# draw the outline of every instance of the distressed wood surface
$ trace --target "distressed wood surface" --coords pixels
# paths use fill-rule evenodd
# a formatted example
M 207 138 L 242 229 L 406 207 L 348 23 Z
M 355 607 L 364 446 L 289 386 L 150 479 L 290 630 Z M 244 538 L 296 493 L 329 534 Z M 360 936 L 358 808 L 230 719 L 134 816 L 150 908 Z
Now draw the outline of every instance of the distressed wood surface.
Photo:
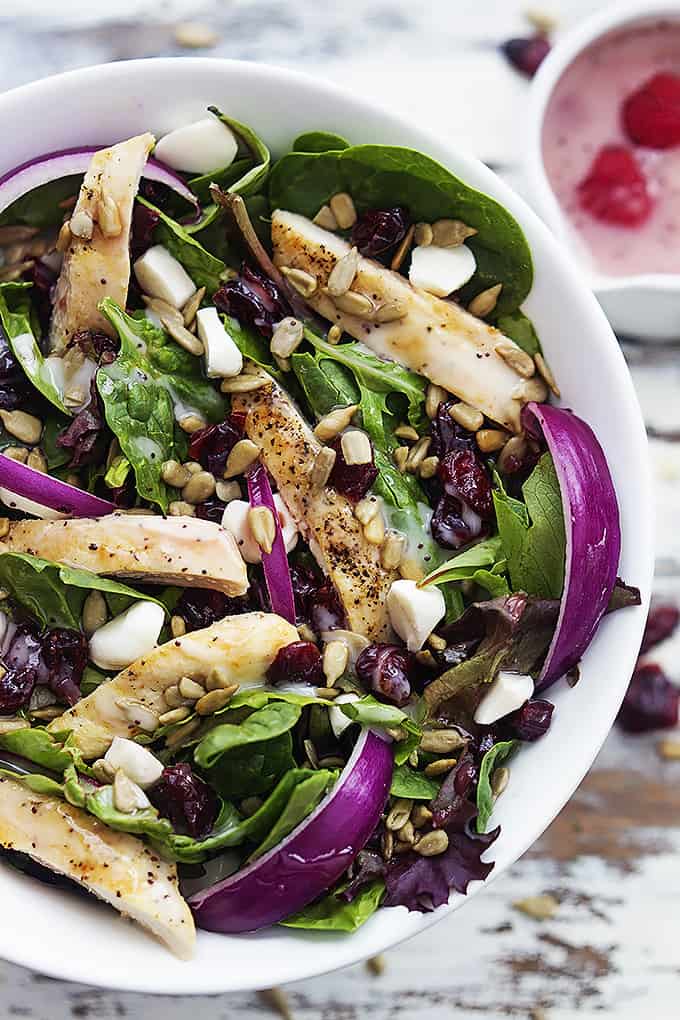
M 535 847 L 470 906 L 386 955 L 384 974 L 376 978 L 363 965 L 291 986 L 286 993 L 296 1020 L 351 1020 L 355 1018 L 427 1020 L 521 1017 L 579 1020 L 604 1016 L 625 1020 L 670 1020 L 680 1015 L 680 762 L 664 762 L 657 756 L 655 735 L 631 739 L 614 730 L 581 788 Z M 117 0 L 116 4 L 79 0 L 2 0 L 0 7 L 0 89 L 71 67 L 112 59 L 182 53 L 175 40 L 176 24 L 188 18 L 211 26 L 220 38 L 212 54 L 286 64 L 328 76 L 449 136 L 494 165 L 521 191 L 520 155 L 527 86 L 497 55 L 500 40 L 527 30 L 518 0 L 431 0 L 425 5 L 406 0 L 350 0 L 334 5 L 301 0 L 236 0 L 203 4 L 179 0 L 151 6 L 143 0 Z M 650 433 L 657 502 L 657 589 L 659 598 L 680 601 L 680 358 L 677 347 L 650 347 L 629 342 L 625 347 Z M 175 1000 L 99 991 L 52 980 L 0 962 L 0 1015 L 56 1020 L 68 1017 L 141 1017 L 168 1020 L 271 1016 L 270 1005 L 249 994 Z M 552 920 L 536 922 L 513 907 L 516 900 L 550 892 L 560 905 Z M 601 6 L 593 0 L 566 0 L 542 4 L 566 26 Z M 680 637 L 661 646 L 654 657 L 680 680 Z

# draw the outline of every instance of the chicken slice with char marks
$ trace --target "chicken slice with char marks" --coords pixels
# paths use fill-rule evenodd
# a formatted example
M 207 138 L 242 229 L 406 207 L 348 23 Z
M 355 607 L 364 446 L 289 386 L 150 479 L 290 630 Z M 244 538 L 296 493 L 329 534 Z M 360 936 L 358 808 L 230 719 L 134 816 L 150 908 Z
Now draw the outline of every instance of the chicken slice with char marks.
M 0 779 L 0 846 L 28 855 L 49 869 L 73 880 L 123 914 L 148 929 L 182 960 L 192 957 L 195 944 L 195 928 L 192 915 L 179 890 L 175 865 L 162 860 L 140 840 L 130 835 L 112 830 L 99 820 L 66 802 L 31 791 L 22 782 L 3 775 Z
M 26 552 L 52 561 L 102 574 L 159 583 L 219 590 L 229 596 L 242 596 L 249 588 L 246 567 L 232 535 L 216 523 L 195 518 L 124 514 L 114 514 L 99 519 L 31 520 L 11 522 L 7 536 L 0 543 L 0 551 Z
M 320 492 L 315 492 L 310 471 L 322 446 L 292 401 L 275 382 L 252 393 L 233 395 L 232 408 L 246 414 L 245 430 L 248 437 L 261 448 L 264 463 L 275 481 L 283 500 L 324 573 L 331 579 L 346 613 L 349 629 L 372 640 L 386 640 L 392 633 L 385 608 L 385 600 L 391 584 L 398 576 L 396 571 L 385 569 L 381 563 L 380 548 L 365 539 L 361 523 L 355 517 L 352 503 L 344 496 L 327 486 Z

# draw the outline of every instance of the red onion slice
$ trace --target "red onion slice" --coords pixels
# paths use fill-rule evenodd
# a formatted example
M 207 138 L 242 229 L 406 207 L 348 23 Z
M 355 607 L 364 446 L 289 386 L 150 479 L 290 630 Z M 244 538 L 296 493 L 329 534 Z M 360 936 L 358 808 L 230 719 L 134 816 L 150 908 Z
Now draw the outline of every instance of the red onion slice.
M 114 504 L 29 467 L 0 453 L 0 487 L 8 490 L 16 496 L 30 501 L 36 504 L 35 512 L 38 517 L 41 508 L 69 517 L 100 517 L 114 512 L 116 508 Z
M 252 507 L 266 506 L 273 514 L 276 528 L 276 535 L 271 554 L 261 553 L 265 579 L 270 598 L 272 611 L 285 619 L 294 626 L 296 622 L 295 602 L 287 556 L 279 518 L 266 470 L 259 462 L 249 473 L 247 477 L 249 500 Z
M 28 161 L 9 171 L 0 178 L 0 212 L 27 193 L 40 186 L 68 176 L 85 174 L 93 154 L 103 147 L 84 146 L 45 154 Z M 150 157 L 147 162 L 142 177 L 166 185 L 192 205 L 199 216 L 200 212 L 198 200 L 181 176 L 161 162 Z
M 191 896 L 188 900 L 200 928 L 225 933 L 236 933 L 254 931 L 276 923 L 301 909 L 330 887 L 338 880 L 373 833 L 383 811 L 391 782 L 393 763 L 391 747 L 382 738 L 367 730 L 362 730 L 348 762 L 334 787 L 311 814 L 279 844 L 244 869 L 218 883 Z
M 568 410 L 531 402 L 523 410 L 523 420 L 530 430 L 538 422 L 553 459 L 561 492 L 566 538 L 565 579 L 557 625 L 537 686 L 539 691 L 568 672 L 580 659 L 590 643 L 605 612 L 616 581 L 621 542 L 618 501 L 605 455 L 590 426 Z

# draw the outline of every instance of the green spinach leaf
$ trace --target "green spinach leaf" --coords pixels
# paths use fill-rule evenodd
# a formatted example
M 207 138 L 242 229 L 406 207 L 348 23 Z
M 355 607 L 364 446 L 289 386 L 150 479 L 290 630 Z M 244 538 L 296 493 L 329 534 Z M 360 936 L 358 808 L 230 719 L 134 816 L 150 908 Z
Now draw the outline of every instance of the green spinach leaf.
M 80 761 L 80 756 L 75 746 L 71 745 L 67 739 L 63 741 L 42 727 L 33 727 L 0 734 L 0 746 L 6 750 L 18 755 L 40 766 L 61 774 L 70 766 Z
M 520 309 L 510 314 L 501 316 L 496 321 L 497 328 L 521 347 L 524 351 L 532 356 L 541 352 L 541 345 L 531 320 L 520 311 Z
M 435 797 L 439 791 L 440 784 L 405 764 L 395 765 L 390 793 L 395 797 L 429 801 Z
M 430 585 L 444 585 L 466 581 L 472 581 L 484 588 L 494 597 L 509 594 L 509 587 L 504 576 L 507 565 L 500 535 L 496 535 L 482 541 L 443 563 L 433 571 L 420 583 L 419 587 L 426 587 Z
M 302 134 L 297 137 L 293 143 L 292 148 L 292 152 L 317 153 L 342 150 L 348 148 L 350 143 L 343 137 L 334 133 L 325 131 L 310 131 Z
M 349 904 L 338 896 L 346 887 L 346 883 L 320 900 L 309 905 L 299 912 L 280 922 L 282 926 L 309 930 L 354 932 L 370 918 L 380 906 L 384 896 L 385 886 L 381 878 L 368 884 L 360 890 L 354 899 Z
M 284 702 L 271 702 L 253 713 L 240 723 L 225 722 L 213 728 L 199 743 L 194 754 L 195 762 L 202 768 L 209 768 L 215 764 L 222 755 L 248 745 L 269 741 L 289 732 L 299 719 L 301 712 L 301 707 Z
M 38 344 L 32 325 L 33 316 L 29 292 L 32 284 L 14 282 L 0 284 L 0 321 L 9 341 L 13 353 L 30 381 L 41 394 L 64 414 L 68 414 L 60 390 L 51 373 L 50 368 Z
M 0 224 L 23 224 L 43 229 L 50 227 L 61 227 L 65 209 L 59 203 L 78 195 L 83 175 L 71 175 L 44 184 L 30 191 L 15 201 L 0 214 Z
M 220 755 L 213 766 L 206 772 L 211 785 L 224 797 L 240 799 L 252 795 L 261 795 L 270 791 L 287 771 L 296 767 L 291 733 L 287 731 L 278 736 L 237 747 Z
M 291 832 L 314 810 L 328 790 L 335 777 L 334 773 L 328 770 L 318 770 L 295 786 L 283 810 L 264 839 L 253 853 L 249 856 L 249 861 L 255 860 L 277 845 Z
M 163 245 L 183 266 L 197 288 L 204 286 L 211 297 L 222 284 L 221 275 L 226 269 L 225 263 L 205 249 L 201 243 L 182 225 L 146 199 L 138 196 L 138 201 L 159 216 L 159 222 L 154 231 L 154 242 Z
M 477 260 L 477 272 L 461 294 L 465 303 L 478 292 L 501 281 L 503 288 L 497 307 L 497 315 L 508 315 L 519 307 L 531 288 L 533 272 L 530 250 L 521 229 L 510 213 L 490 197 L 469 187 L 434 160 L 416 151 L 396 146 L 362 145 L 349 147 L 340 151 L 312 153 L 292 152 L 282 157 L 273 167 L 269 182 L 270 207 L 284 209 L 311 217 L 337 192 L 348 192 L 353 198 L 360 214 L 368 209 L 405 205 L 414 219 L 429 222 L 445 217 L 459 218 L 479 232 L 467 241 Z
M 493 770 L 514 753 L 521 743 L 518 739 L 496 743 L 487 751 L 482 760 L 477 789 L 477 804 L 478 812 L 476 822 L 477 833 L 484 833 L 493 809 L 494 799 L 490 783 L 490 778 Z

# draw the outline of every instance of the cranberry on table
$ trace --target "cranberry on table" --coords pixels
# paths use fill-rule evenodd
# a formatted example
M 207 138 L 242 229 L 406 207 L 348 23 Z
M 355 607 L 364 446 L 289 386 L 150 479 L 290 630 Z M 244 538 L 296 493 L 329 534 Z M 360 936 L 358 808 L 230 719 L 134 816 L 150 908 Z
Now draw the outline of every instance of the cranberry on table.
M 409 226 L 408 214 L 403 207 L 396 207 L 387 210 L 370 210 L 362 214 L 353 227 L 351 237 L 352 244 L 357 247 L 360 253 L 366 257 L 374 257 L 384 252 L 403 239 Z
M 275 685 L 303 683 L 317 686 L 324 683 L 321 655 L 318 648 L 313 642 L 305 641 L 296 641 L 280 649 L 267 672 L 267 679 L 270 684 Z
M 659 605 L 651 608 L 647 621 L 639 654 L 643 654 L 672 635 L 680 622 L 680 611 L 676 606 L 668 605 Z
M 680 690 L 665 675 L 657 664 L 645 664 L 638 667 L 634 672 L 618 716 L 617 721 L 621 728 L 630 733 L 642 733 L 650 730 L 672 728 L 677 725 L 679 716 Z
M 355 668 L 358 679 L 377 696 L 396 705 L 404 705 L 408 700 L 411 693 L 410 675 L 411 671 L 411 656 L 404 648 L 386 643 L 376 643 L 370 645 L 362 651 L 357 660 Z
M 543 61 L 550 51 L 551 45 L 547 37 L 541 33 L 530 37 L 516 38 L 511 38 L 501 45 L 501 51 L 512 66 L 521 73 L 530 78 L 534 76 Z

